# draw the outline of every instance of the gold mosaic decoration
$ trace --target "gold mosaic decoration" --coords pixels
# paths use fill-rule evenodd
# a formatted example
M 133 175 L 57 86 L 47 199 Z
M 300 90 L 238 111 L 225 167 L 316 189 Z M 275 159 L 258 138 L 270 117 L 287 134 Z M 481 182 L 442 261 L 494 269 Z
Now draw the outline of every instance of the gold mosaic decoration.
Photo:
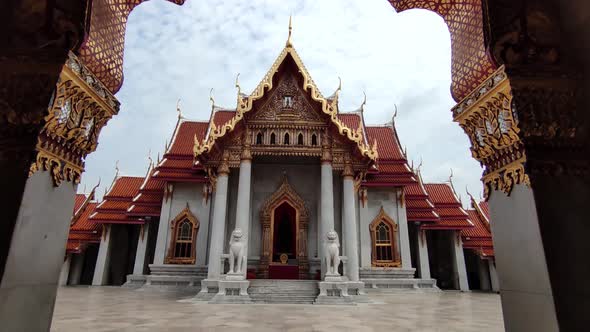
M 487 199 L 492 190 L 500 190 L 509 194 L 515 184 L 530 184 L 530 180 L 524 169 L 526 158 L 524 147 L 519 135 L 521 130 L 518 121 L 518 117 L 513 107 L 511 86 L 502 66 L 492 75 L 463 100 L 453 108 L 454 121 L 458 122 L 470 139 L 472 156 L 476 159 L 485 167 L 483 176 L 484 194 Z
M 398 12 L 415 8 L 426 9 L 439 14 L 444 20 L 448 27 L 451 39 L 452 61 L 451 68 L 452 78 L 451 91 L 454 99 L 458 101 L 462 99 L 494 72 L 497 67 L 488 55 L 485 48 L 483 30 L 482 4 L 480 0 L 388 0 Z
M 110 92 L 77 58 L 74 54 L 70 53 L 67 61 L 61 72 L 48 112 L 45 118 L 46 124 L 40 132 L 36 149 L 38 151 L 36 160 L 31 166 L 29 176 L 39 170 L 46 170 L 51 172 L 54 183 L 57 187 L 64 180 L 78 184 L 84 168 L 84 158 L 96 149 L 100 132 L 110 118 L 118 112 L 120 104 Z

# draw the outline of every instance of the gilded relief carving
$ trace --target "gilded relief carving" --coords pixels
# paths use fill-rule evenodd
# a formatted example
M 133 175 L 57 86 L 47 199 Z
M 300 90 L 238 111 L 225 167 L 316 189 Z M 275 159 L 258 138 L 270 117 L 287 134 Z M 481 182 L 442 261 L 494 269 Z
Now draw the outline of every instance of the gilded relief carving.
M 112 116 L 118 113 L 119 103 L 115 98 L 71 52 L 69 58 L 61 73 L 49 108 L 49 112 L 45 119 L 46 123 L 39 136 L 37 146 L 38 156 L 36 161 L 30 166 L 29 176 L 39 170 L 51 170 L 54 185 L 59 185 L 63 180 L 78 183 L 84 168 L 84 158 L 96 149 L 99 135 L 101 130 Z

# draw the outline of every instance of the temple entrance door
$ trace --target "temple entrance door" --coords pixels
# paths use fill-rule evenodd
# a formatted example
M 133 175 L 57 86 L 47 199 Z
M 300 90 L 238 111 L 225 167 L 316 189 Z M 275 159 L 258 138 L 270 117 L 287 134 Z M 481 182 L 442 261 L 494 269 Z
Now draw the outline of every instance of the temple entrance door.
M 309 279 L 309 263 L 307 251 L 307 243 L 309 216 L 305 203 L 297 193 L 289 184 L 285 175 L 282 182 L 277 191 L 270 196 L 261 207 L 260 218 L 262 229 L 262 241 L 260 261 L 257 271 L 258 278 L 287 279 Z
M 269 269 L 269 279 L 299 279 L 299 269 L 297 257 L 297 210 L 286 201 L 276 207 L 273 213 L 272 227 L 271 232 L 273 236 L 272 255 L 272 260 Z

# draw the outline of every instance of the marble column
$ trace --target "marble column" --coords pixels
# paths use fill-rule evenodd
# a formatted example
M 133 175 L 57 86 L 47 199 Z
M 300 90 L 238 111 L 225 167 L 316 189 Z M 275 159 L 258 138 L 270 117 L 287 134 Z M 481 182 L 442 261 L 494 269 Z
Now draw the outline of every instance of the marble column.
M 408 269 L 412 269 L 410 246 L 407 216 L 405 204 L 402 205 L 403 188 L 399 188 L 399 193 L 397 200 L 398 223 L 399 241 L 400 247 L 399 245 L 400 254 L 401 258 L 402 268 Z
M 65 181 L 55 187 L 51 171 L 37 171 L 27 180 L 24 191 L 21 195 L 22 200 L 11 235 L 0 232 L 0 238 L 6 239 L 6 242 L 0 241 L 8 249 L 0 284 L 0 330 L 13 331 L 48 331 L 50 324 L 57 291 L 60 272 L 63 265 L 69 226 L 74 204 L 76 185 Z M 9 219 L 2 219 L 8 223 Z
M 141 226 L 144 230 L 140 230 L 140 234 L 138 238 L 138 242 L 136 252 L 134 265 L 133 272 L 134 275 L 143 275 L 145 266 L 147 248 L 150 222 L 146 222 L 145 224 Z
M 431 277 L 429 264 L 428 247 L 426 235 L 424 230 L 420 230 L 418 225 L 416 232 L 417 237 L 416 242 L 418 257 L 418 265 L 420 274 L 420 278 L 425 279 L 430 279 Z
M 453 255 L 453 264 L 455 275 L 455 280 L 457 281 L 459 290 L 464 291 L 469 291 L 469 287 L 465 262 L 463 249 L 460 231 L 452 231 L 450 235 L 452 238 L 452 248 L 451 248 Z
M 83 270 L 85 254 L 85 251 L 81 252 L 83 253 L 78 254 L 74 254 L 72 255 L 72 259 L 69 276 L 68 283 L 70 285 L 79 285 L 81 277 Z
M 489 291 L 490 289 L 490 275 L 488 269 L 488 265 L 487 260 L 482 259 L 478 257 L 478 272 L 480 284 L 480 289 L 483 291 Z
M 358 234 L 355 219 L 355 203 L 354 196 L 355 192 L 352 165 L 348 163 L 345 167 L 343 174 L 343 198 L 342 202 L 343 208 L 343 232 L 345 235 L 345 244 L 346 242 L 345 252 L 348 260 L 346 273 L 350 281 L 359 281 L 359 265 L 358 242 Z
M 245 245 L 244 254 L 248 258 L 249 227 L 250 223 L 250 205 L 251 183 L 251 160 L 252 158 L 250 153 L 249 146 L 246 145 L 242 153 L 239 175 L 238 191 L 236 213 L 236 228 L 240 228 L 243 234 L 242 238 Z M 247 263 L 242 272 L 245 278 L 247 274 Z
M 154 254 L 154 265 L 163 265 L 165 260 L 166 254 L 166 248 L 168 244 L 168 235 L 170 228 L 170 212 L 172 201 L 172 195 L 174 188 L 174 184 L 166 183 L 167 188 L 164 194 L 159 223 L 157 237 L 156 242 L 156 246 Z
M 65 260 L 63 263 L 59 278 L 59 285 L 62 286 L 66 286 L 68 282 L 68 280 L 72 258 L 72 254 L 67 254 Z
M 102 236 L 97 257 L 93 278 L 92 285 L 97 286 L 104 285 L 108 283 L 108 274 L 110 262 L 111 241 L 112 235 L 113 230 L 111 225 L 104 225 L 104 232 Z
M 327 232 L 334 229 L 334 210 L 333 187 L 333 173 L 332 166 L 330 161 L 322 161 L 321 168 L 321 194 L 320 199 L 321 217 L 319 231 L 320 245 L 321 269 L 321 275 L 324 276 L 326 271 L 325 263 L 323 262 L 325 241 L 325 237 Z
M 215 189 L 214 202 L 214 206 L 211 231 L 211 237 L 208 264 L 208 274 L 207 279 L 214 280 L 218 280 L 220 276 L 221 258 L 225 244 L 225 230 L 227 206 L 227 196 L 229 169 L 227 163 L 223 163 L 218 169 L 218 175 Z
M 368 201 L 368 192 L 367 188 L 360 188 L 359 193 L 359 221 L 360 227 L 359 231 L 360 235 L 360 263 L 362 268 L 372 268 L 372 241 L 370 231 L 370 225 L 371 221 L 369 216 Z
M 491 289 L 494 292 L 500 292 L 500 288 L 496 269 L 494 260 L 492 259 L 488 259 L 487 261 L 490 275 Z

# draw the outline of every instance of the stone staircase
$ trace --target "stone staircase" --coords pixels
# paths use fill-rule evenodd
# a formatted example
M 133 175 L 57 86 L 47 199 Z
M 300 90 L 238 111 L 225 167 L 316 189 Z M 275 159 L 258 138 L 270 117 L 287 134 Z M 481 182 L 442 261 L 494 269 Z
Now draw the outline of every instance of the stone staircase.
M 319 293 L 318 281 L 312 280 L 283 280 L 261 279 L 251 279 L 248 292 L 253 303 L 265 303 L 272 304 L 276 303 L 295 304 L 312 304 Z

